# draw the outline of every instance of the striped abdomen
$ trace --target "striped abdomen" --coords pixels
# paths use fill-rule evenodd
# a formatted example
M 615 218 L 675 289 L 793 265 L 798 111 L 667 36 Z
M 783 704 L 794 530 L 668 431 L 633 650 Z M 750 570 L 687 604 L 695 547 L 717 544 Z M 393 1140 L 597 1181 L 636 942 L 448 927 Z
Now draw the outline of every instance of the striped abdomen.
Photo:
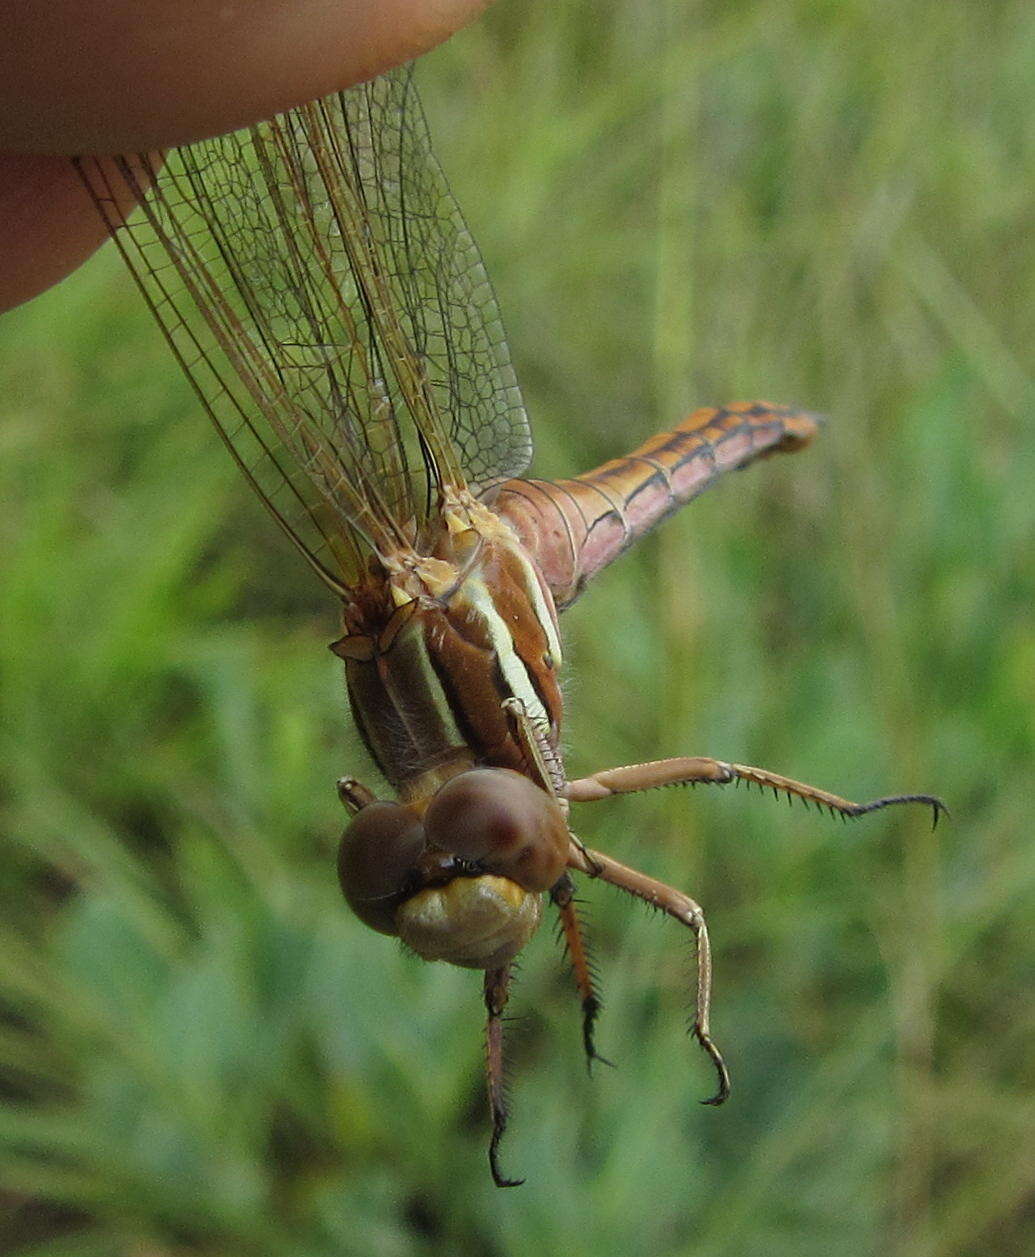
M 559 611 L 573 602 L 589 579 L 664 518 L 696 496 L 724 472 L 742 467 L 759 457 L 802 448 L 817 431 L 819 421 L 815 414 L 755 401 L 697 410 L 672 431 L 654 436 L 630 454 L 574 478 L 556 481 L 512 480 L 504 482 L 493 501 L 493 509 L 513 527 L 547 582 Z

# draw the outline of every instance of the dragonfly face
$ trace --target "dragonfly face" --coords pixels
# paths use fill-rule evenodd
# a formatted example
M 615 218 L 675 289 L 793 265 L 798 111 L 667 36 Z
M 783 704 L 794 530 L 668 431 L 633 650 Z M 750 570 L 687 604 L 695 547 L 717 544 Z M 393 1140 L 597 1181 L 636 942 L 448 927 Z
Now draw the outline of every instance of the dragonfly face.
M 699 411 L 627 456 L 568 480 L 522 480 L 532 445 L 493 294 L 477 250 L 433 156 L 409 72 L 400 71 L 249 129 L 152 159 L 80 160 L 79 171 L 219 436 L 268 511 L 341 605 L 344 633 L 331 647 L 344 661 L 350 701 L 361 736 L 398 799 L 382 800 L 350 777 L 338 784 L 352 818 L 339 847 L 339 877 L 348 905 L 374 930 L 402 938 L 419 956 L 485 970 L 492 1174 L 504 1186 L 497 1155 L 507 1116 L 502 1087 L 502 1021 L 512 958 L 534 934 L 546 894 L 558 912 L 582 1005 L 584 1047 L 594 1060 L 594 1021 L 600 1007 L 576 914 L 572 872 L 600 878 L 665 911 L 694 931 L 699 951 L 693 1034 L 716 1068 L 718 1104 L 728 1093 L 728 1075 L 708 1029 L 712 962 L 701 908 L 684 894 L 583 845 L 568 828 L 568 805 L 678 782 L 753 782 L 849 816 L 910 800 L 942 808 L 931 796 L 896 796 L 861 805 L 762 769 L 703 757 L 681 757 L 568 779 L 559 749 L 561 717 L 557 615 L 629 544 L 724 473 L 768 454 L 802 449 L 818 428 L 814 415 L 758 401 Z M 141 210 L 127 218 L 122 207 L 136 199 Z
M 521 774 L 508 769 L 473 768 L 449 778 L 434 795 L 421 818 L 415 808 L 376 799 L 362 807 L 344 833 L 339 850 L 339 878 L 345 898 L 357 915 L 375 930 L 398 936 L 424 960 L 445 960 L 466 968 L 495 969 L 511 960 L 529 940 L 540 922 L 540 896 L 563 879 L 568 859 L 567 819 L 560 803 Z

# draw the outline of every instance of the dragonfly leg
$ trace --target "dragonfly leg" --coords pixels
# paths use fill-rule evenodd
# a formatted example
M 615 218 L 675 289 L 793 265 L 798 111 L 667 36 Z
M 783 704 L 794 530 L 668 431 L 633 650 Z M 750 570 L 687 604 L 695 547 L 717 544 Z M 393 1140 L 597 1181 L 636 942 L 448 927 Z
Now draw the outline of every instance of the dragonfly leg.
M 593 971 L 583 936 L 582 925 L 576 907 L 573 881 L 566 874 L 550 891 L 552 901 L 559 910 L 561 929 L 581 1000 L 583 1042 L 588 1068 L 596 1060 L 608 1065 L 613 1064 L 596 1051 L 594 1039 L 595 1023 L 601 1007 L 601 1002 L 596 990 Z
M 502 1014 L 509 994 L 510 964 L 485 972 L 484 997 L 488 1016 L 486 1032 L 486 1078 L 492 1121 L 492 1132 L 489 1150 L 489 1159 L 492 1176 L 496 1187 L 520 1186 L 525 1180 L 509 1179 L 502 1175 L 498 1162 L 499 1146 L 506 1128 L 508 1116 L 505 1094 L 504 1075 Z
M 688 896 L 595 850 L 586 850 L 585 854 L 573 843 L 570 850 L 569 866 L 602 880 L 658 908 L 690 928 L 695 935 L 697 950 L 697 983 L 695 1010 L 692 1033 L 713 1064 L 718 1078 L 717 1093 L 701 1103 L 716 1105 L 723 1103 L 729 1095 L 730 1083 L 728 1071 L 721 1053 L 711 1038 L 709 1021 L 712 975 L 710 942 L 703 912 L 699 905 Z
M 706 783 L 724 785 L 743 782 L 787 797 L 790 802 L 796 797 L 846 819 L 863 815 L 891 806 L 914 803 L 931 807 L 933 827 L 948 809 L 940 797 L 924 794 L 906 794 L 883 797 L 863 803 L 857 803 L 827 791 L 764 769 L 702 757 L 678 757 L 610 769 L 567 783 L 562 793 L 571 802 L 586 802 L 632 792 L 672 785 Z
M 545 730 L 537 725 L 527 714 L 524 703 L 515 696 L 503 701 L 502 706 L 512 726 L 515 737 L 523 752 L 530 774 L 537 785 L 553 797 L 563 798 L 564 773 L 556 749 L 552 746 Z
M 365 786 L 356 780 L 348 777 L 343 777 L 338 779 L 336 786 L 339 799 L 348 812 L 353 816 L 372 802 L 376 801 L 376 796 Z

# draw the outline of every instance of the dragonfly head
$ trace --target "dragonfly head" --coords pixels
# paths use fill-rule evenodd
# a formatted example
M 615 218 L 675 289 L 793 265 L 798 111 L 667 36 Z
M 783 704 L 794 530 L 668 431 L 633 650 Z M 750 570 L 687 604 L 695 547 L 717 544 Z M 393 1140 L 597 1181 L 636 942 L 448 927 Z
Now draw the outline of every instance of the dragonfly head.
M 568 829 L 559 803 L 520 774 L 506 769 L 470 769 L 445 782 L 420 816 L 413 807 L 377 799 L 359 810 L 342 837 L 337 865 L 344 897 L 358 917 L 374 930 L 398 936 L 422 958 L 446 960 L 465 967 L 497 968 L 515 955 L 531 937 L 540 922 L 540 894 L 560 880 L 568 861 Z
M 434 795 L 424 815 L 425 830 L 432 845 L 510 879 L 528 891 L 548 891 L 561 878 L 567 863 L 569 838 L 566 820 L 559 804 L 525 776 L 509 769 L 473 768 L 448 779 Z

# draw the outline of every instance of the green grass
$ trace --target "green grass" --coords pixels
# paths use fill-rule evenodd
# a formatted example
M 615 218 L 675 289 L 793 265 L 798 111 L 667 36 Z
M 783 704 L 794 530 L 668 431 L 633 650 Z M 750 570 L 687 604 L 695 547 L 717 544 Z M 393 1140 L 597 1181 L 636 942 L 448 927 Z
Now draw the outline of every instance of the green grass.
M 567 616 L 570 772 L 683 752 L 741 758 L 861 797 L 901 789 L 944 793 L 954 816 L 933 834 L 922 810 L 882 814 L 849 827 L 745 793 L 672 791 L 585 808 L 578 827 L 592 843 L 692 891 L 708 910 L 716 951 L 715 1034 L 729 1056 L 736 1090 L 725 1110 L 699 1108 L 712 1078 L 685 1034 L 693 949 L 677 929 L 598 887 L 586 891 L 606 1002 L 599 1045 L 619 1068 L 585 1078 L 574 998 L 547 930 L 527 951 L 512 1005 L 513 1120 L 503 1164 L 529 1183 L 501 1194 L 487 1178 L 478 976 L 415 962 L 347 917 L 334 886 L 335 776 L 370 771 L 345 720 L 333 608 L 247 496 L 110 252 L 1 324 L 0 820 L 4 836 L 0 912 L 0 1249 L 26 1257 L 276 1257 L 658 1253 L 692 1257 L 1024 1256 L 1032 1250 L 1035 847 L 1031 842 L 1035 692 L 1034 236 L 1029 218 L 1035 163 L 1035 14 L 1020 0 L 982 6 L 797 0 L 586 7 L 510 2 L 427 60 L 421 78 L 439 152 L 494 275 L 538 440 L 537 471 L 558 475 L 626 450 L 694 404 L 761 395 L 826 411 L 832 422 L 812 450 L 732 478 L 607 572 Z

